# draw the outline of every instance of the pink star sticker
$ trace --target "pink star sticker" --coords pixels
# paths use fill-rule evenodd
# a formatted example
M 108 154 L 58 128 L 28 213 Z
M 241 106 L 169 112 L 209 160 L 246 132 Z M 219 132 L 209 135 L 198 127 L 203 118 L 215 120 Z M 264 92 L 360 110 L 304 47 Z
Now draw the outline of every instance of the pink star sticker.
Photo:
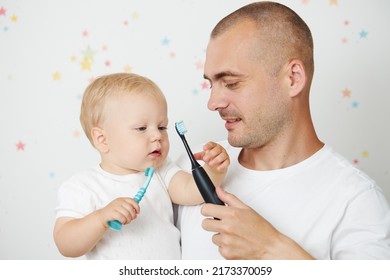
M 18 151 L 24 151 L 25 145 L 27 144 L 23 143 L 20 139 L 18 143 L 16 143 L 17 152 Z
M 201 88 L 204 89 L 209 89 L 210 86 L 208 82 L 206 81 L 205 81 L 201 84 Z
M 6 16 L 6 9 L 3 7 L 1 7 L 0 10 L 0 16 Z

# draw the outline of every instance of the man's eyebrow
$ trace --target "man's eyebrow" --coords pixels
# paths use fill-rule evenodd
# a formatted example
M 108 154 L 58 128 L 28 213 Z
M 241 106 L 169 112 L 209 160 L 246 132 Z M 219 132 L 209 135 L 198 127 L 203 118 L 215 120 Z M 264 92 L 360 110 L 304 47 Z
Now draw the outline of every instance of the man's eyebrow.
M 203 76 L 205 80 L 206 79 L 210 81 L 213 80 L 217 80 L 221 79 L 225 77 L 239 77 L 243 75 L 229 71 L 224 71 L 216 74 L 212 77 L 208 77 L 208 76 L 204 74 Z

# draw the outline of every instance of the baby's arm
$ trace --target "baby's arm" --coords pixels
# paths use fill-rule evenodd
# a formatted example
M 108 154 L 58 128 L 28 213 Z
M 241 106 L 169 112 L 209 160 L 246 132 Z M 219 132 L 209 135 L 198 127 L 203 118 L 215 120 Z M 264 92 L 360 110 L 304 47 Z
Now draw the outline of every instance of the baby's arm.
M 225 149 L 219 144 L 213 142 L 209 142 L 203 146 L 203 151 L 195 154 L 194 155 L 197 160 L 201 160 L 206 163 L 203 167 L 216 187 L 220 187 L 223 181 L 230 163 L 230 159 Z M 168 187 L 168 191 L 172 201 L 177 204 L 184 205 L 194 205 L 202 203 L 204 201 L 196 185 L 192 175 L 183 171 L 179 171 L 171 180 Z
M 139 206 L 132 198 L 117 198 L 103 208 L 93 212 L 85 217 L 81 218 L 60 217 L 56 221 L 54 229 L 54 239 L 59 250 L 65 257 L 79 257 L 85 254 L 94 248 L 108 228 L 107 222 L 113 220 L 117 220 L 126 225 L 136 218 L 140 210 Z

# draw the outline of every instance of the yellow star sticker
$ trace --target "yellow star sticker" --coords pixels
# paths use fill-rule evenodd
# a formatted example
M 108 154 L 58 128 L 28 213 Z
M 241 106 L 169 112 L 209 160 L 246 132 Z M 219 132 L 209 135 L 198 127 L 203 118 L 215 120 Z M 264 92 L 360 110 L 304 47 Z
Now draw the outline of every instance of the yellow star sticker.
M 366 150 L 365 149 L 362 153 L 362 157 L 367 158 L 369 157 L 369 152 Z
M 13 22 L 17 22 L 18 18 L 16 15 L 12 15 L 14 16 L 11 16 L 11 21 Z
M 128 65 L 126 65 L 123 69 L 125 73 L 131 73 L 132 71 L 132 67 Z
M 337 5 L 338 4 L 338 0 L 329 0 L 329 4 L 332 5 Z
M 133 12 L 131 15 L 132 18 L 134 19 L 138 19 L 139 18 L 139 14 L 137 12 Z
M 56 81 L 61 80 L 61 73 L 57 71 L 53 73 L 52 74 L 52 79 Z
M 86 70 L 91 70 L 91 63 L 89 59 L 85 58 L 84 59 L 81 63 L 80 62 L 83 71 Z

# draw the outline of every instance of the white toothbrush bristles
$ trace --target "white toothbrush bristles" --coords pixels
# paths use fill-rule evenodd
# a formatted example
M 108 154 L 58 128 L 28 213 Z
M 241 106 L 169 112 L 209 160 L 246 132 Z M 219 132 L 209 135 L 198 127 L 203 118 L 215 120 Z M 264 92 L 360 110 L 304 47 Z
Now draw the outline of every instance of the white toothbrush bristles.
M 178 121 L 180 122 L 176 122 L 175 125 L 177 131 L 180 135 L 184 135 L 187 131 L 187 129 L 186 129 L 183 121 Z

